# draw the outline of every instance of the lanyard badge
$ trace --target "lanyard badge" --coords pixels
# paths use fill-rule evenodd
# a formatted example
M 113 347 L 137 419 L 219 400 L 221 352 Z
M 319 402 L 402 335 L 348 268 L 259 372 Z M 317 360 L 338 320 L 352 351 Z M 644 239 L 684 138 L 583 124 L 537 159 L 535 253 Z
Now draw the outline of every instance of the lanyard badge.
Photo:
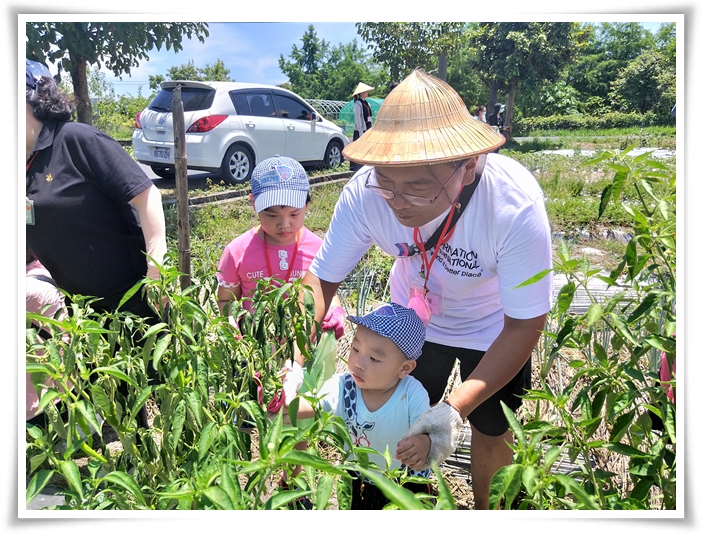
M 26 198 L 26 225 L 35 225 L 34 201 Z
M 422 290 L 413 285 L 407 307 L 415 311 L 425 326 L 428 326 L 432 312 L 424 290 Z

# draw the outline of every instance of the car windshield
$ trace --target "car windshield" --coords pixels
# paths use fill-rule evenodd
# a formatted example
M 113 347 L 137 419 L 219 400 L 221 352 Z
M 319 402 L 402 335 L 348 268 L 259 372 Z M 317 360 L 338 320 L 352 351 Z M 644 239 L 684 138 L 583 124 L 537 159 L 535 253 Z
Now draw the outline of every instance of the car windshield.
M 215 95 L 215 91 L 211 89 L 182 87 L 181 92 L 181 97 L 183 104 L 184 112 L 207 109 L 211 106 Z M 160 111 L 171 112 L 172 108 L 173 92 L 173 88 L 163 88 L 149 104 L 149 109 Z

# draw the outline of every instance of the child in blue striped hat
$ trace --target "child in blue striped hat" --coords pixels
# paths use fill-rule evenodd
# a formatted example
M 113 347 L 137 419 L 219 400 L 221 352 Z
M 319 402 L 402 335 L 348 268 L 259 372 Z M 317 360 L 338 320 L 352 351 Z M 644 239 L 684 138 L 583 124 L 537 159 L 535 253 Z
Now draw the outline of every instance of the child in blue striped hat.
M 348 372 L 334 375 L 326 381 L 317 395 L 323 410 L 337 415 L 344 420 L 356 445 L 370 447 L 382 454 L 387 447 L 394 456 L 399 442 L 419 416 L 430 408 L 428 394 L 420 382 L 410 375 L 422 351 L 426 329 L 418 314 L 412 309 L 393 303 L 387 303 L 363 316 L 348 316 L 348 320 L 358 325 L 348 356 Z M 351 509 L 381 509 L 389 502 L 376 486 L 358 476 L 353 481 Z M 412 457 L 416 457 L 414 464 L 421 465 L 430 448 L 430 438 L 425 434 L 407 438 L 401 462 L 395 457 L 390 468 L 401 468 L 402 463 L 412 466 Z M 297 417 L 308 418 L 314 416 L 314 410 L 309 401 L 301 397 Z M 403 486 L 415 492 L 429 493 L 429 485 L 408 483 Z M 383 469 L 386 463 L 382 455 L 370 453 L 368 458 Z M 409 470 L 411 474 L 426 477 L 430 474 L 430 470 L 417 471 Z

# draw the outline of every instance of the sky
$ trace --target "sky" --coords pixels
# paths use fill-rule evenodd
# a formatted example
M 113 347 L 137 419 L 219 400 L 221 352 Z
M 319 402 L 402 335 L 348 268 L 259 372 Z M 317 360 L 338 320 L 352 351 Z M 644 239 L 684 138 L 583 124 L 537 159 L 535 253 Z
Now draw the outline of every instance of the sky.
M 358 35 L 354 22 L 246 22 L 242 23 L 220 22 L 210 22 L 208 27 L 210 34 L 203 44 L 195 38 L 183 41 L 183 49 L 177 53 L 172 50 L 153 50 L 148 53 L 149 61 L 142 60 L 139 66 L 133 69 L 131 76 L 127 75 L 118 78 L 104 68 L 106 82 L 112 83 L 117 96 L 124 94 L 137 95 L 140 87 L 143 95 L 150 94 L 149 75 L 161 75 L 167 78 L 167 72 L 171 67 L 184 65 L 192 61 L 199 67 L 214 65 L 220 58 L 230 72 L 229 77 L 236 81 L 277 85 L 288 80 L 278 66 L 281 53 L 286 59 L 291 53 L 293 46 L 302 47 L 302 37 L 311 23 L 314 27 L 318 39 L 327 41 L 332 46 L 349 43 L 356 39 L 359 45 L 367 49 L 367 45 Z M 643 22 L 644 27 L 654 33 L 659 28 L 660 20 Z M 634 21 L 632 16 L 628 21 Z M 53 66 L 49 65 L 54 73 Z

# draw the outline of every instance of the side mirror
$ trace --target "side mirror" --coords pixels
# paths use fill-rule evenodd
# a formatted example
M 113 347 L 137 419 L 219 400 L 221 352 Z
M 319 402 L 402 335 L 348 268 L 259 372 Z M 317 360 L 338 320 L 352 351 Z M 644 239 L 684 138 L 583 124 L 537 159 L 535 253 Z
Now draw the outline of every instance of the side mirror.
M 311 121 L 320 121 L 320 116 L 319 118 L 315 112 L 311 113 Z

